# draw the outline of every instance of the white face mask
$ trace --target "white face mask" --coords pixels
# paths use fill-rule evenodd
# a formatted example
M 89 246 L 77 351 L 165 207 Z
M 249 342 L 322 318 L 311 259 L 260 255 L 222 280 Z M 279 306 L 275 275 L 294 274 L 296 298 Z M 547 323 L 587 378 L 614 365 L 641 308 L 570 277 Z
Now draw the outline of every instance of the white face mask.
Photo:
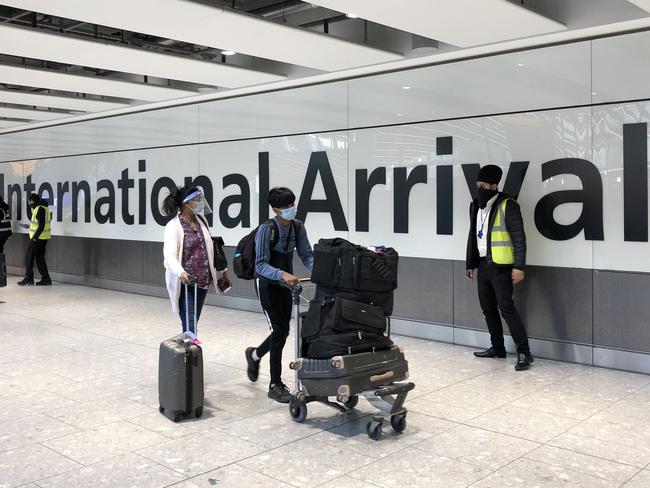
M 203 202 L 199 202 L 195 207 L 190 207 L 195 215 L 202 214 L 205 208 L 205 204 Z
M 296 216 L 297 212 L 297 208 L 294 206 L 295 207 L 291 207 L 283 209 L 278 209 L 281 217 L 286 220 L 290 221 L 294 219 Z

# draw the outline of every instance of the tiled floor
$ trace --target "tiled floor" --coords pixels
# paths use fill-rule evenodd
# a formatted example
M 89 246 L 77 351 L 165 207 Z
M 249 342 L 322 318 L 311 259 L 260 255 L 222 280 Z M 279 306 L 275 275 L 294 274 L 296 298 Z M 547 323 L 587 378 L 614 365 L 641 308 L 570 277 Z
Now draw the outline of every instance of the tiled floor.
M 267 331 L 264 319 L 258 314 L 206 307 L 201 322 L 200 334 L 205 344 L 206 406 L 204 418 L 175 424 L 157 412 L 157 358 L 159 342 L 179 329 L 167 300 L 56 283 L 51 289 L 17 287 L 13 283 L 0 291 L 0 318 L 3 348 L 0 357 L 0 487 L 225 487 L 258 487 L 321 486 L 326 488 L 489 487 L 605 487 L 650 488 L 650 376 L 537 360 L 532 371 L 518 373 L 513 370 L 514 360 L 482 360 L 474 358 L 469 348 L 398 337 L 394 340 L 405 348 L 416 388 L 408 400 L 408 427 L 402 435 L 387 429 L 381 442 L 371 441 L 364 432 L 371 406 L 362 399 L 356 414 L 338 414 L 323 406 L 310 404 L 308 422 L 299 425 L 290 420 L 287 407 L 272 402 L 265 397 L 266 375 L 255 386 L 245 379 L 243 349 L 260 341 Z

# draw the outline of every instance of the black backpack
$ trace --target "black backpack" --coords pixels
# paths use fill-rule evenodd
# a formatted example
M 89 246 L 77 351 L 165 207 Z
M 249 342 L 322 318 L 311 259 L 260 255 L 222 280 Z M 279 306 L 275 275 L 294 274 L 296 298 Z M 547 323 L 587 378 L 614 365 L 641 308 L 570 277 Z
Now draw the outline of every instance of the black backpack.
M 256 260 L 255 241 L 257 232 L 262 225 L 268 225 L 271 229 L 271 237 L 270 248 L 273 249 L 277 243 L 279 238 L 277 224 L 274 219 L 269 219 L 249 233 L 239 241 L 233 259 L 233 266 L 236 276 L 241 279 L 248 280 L 255 279 L 255 264 Z M 292 225 L 296 241 L 298 237 L 301 227 L 299 223 L 294 220 L 291 225 Z

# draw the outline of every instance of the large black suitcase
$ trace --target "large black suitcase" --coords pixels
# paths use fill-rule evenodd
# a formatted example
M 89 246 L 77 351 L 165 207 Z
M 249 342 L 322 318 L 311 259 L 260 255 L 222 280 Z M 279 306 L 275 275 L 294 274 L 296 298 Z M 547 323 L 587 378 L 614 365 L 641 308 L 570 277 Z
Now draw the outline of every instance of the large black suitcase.
M 341 297 L 326 297 L 311 301 L 301 329 L 301 335 L 303 339 L 310 340 L 322 335 L 361 331 L 373 334 L 382 334 L 386 331 L 387 320 L 381 308 L 368 304 L 346 299 Z
M 349 290 L 383 292 L 391 291 L 397 288 L 397 276 L 398 254 L 393 248 L 385 248 L 379 253 L 354 244 L 342 238 L 322 239 L 314 246 L 314 263 L 311 281 L 317 285 L 344 290 Z
M 203 412 L 204 396 L 203 358 L 201 346 L 195 345 L 184 333 L 161 342 L 159 349 L 159 376 L 158 380 L 159 392 L 159 409 L 161 413 L 167 411 L 172 415 L 175 422 L 184 416 L 194 415 L 196 417 L 201 417 Z M 186 307 L 186 323 L 189 323 L 189 312 L 187 304 L 187 285 L 185 285 Z M 196 302 L 195 298 L 194 317 L 197 317 Z M 195 282 L 195 296 L 196 297 L 197 286 Z
M 362 353 L 388 349 L 394 344 L 390 338 L 383 335 L 358 331 L 356 332 L 350 332 L 334 334 L 322 335 L 306 343 L 306 351 L 303 350 L 303 355 L 308 358 L 319 359 L 331 358 L 332 356 Z
M 372 291 L 350 290 L 345 290 L 318 285 L 315 292 L 315 298 L 320 299 L 328 297 L 339 297 L 376 306 L 381 308 L 386 316 L 392 315 L 393 311 L 394 295 L 393 291 L 380 292 Z
M 0 287 L 6 287 L 7 285 L 7 272 L 6 259 L 4 254 L 0 254 Z
M 394 346 L 389 349 L 379 351 L 336 356 L 326 359 L 314 359 L 300 358 L 295 361 L 294 366 L 307 396 L 334 396 L 348 398 L 364 391 L 376 389 L 389 384 L 408 379 L 408 364 L 401 349 Z

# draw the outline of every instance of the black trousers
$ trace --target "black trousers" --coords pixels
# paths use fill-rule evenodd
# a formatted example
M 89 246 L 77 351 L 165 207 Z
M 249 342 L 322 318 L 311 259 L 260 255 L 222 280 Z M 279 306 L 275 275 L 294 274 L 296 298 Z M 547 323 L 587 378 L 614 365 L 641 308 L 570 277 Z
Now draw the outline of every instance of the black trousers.
M 282 363 L 282 352 L 289 334 L 292 309 L 292 298 L 291 291 L 287 288 L 266 281 L 258 280 L 257 287 L 260 301 L 268 321 L 271 332 L 269 336 L 257 347 L 257 356 L 260 358 L 269 352 L 270 356 L 270 364 L 271 384 L 277 383 L 281 383 Z
M 34 280 L 34 263 L 35 261 L 42 280 L 48 281 L 50 278 L 45 257 L 48 240 L 38 240 L 35 242 L 31 240 L 26 252 L 25 263 L 25 279 Z
M 520 316 L 515 307 L 513 299 L 512 268 L 492 265 L 488 263 L 485 259 L 481 259 L 479 264 L 477 280 L 480 305 L 485 316 L 493 347 L 498 351 L 505 351 L 501 314 L 505 319 L 517 348 L 517 353 L 530 352 L 527 333 Z
M 6 242 L 12 234 L 8 232 L 0 232 L 0 254 L 4 254 L 4 246 Z

